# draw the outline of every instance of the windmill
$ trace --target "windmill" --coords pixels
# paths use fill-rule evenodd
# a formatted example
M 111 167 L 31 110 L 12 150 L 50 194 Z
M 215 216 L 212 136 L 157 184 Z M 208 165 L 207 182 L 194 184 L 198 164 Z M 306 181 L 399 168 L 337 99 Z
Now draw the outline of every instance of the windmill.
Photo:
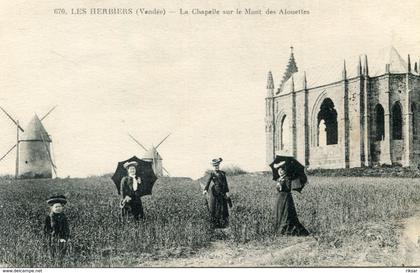
M 143 145 L 136 139 L 130 134 L 128 134 L 132 140 L 140 146 L 145 152 L 143 156 L 140 158 L 143 160 L 152 162 L 152 166 L 154 171 L 157 176 L 163 176 L 163 171 L 169 176 L 170 176 L 169 172 L 163 167 L 162 162 L 162 158 L 157 150 L 157 149 L 170 135 L 169 133 L 165 138 L 160 141 L 158 145 L 154 146 L 153 146 L 149 149 L 145 148 L 145 146 Z
M 52 178 L 52 169 L 57 177 L 56 167 L 53 161 L 51 153 L 51 148 L 52 142 L 51 137 L 47 132 L 41 122 L 57 107 L 55 106 L 47 112 L 41 119 L 35 114 L 28 124 L 27 128 L 24 130 L 19 124 L 19 120 L 14 119 L 4 108 L 0 107 L 2 111 L 16 126 L 17 133 L 16 142 L 0 159 L 1 162 L 15 147 L 16 149 L 16 161 L 15 178 Z

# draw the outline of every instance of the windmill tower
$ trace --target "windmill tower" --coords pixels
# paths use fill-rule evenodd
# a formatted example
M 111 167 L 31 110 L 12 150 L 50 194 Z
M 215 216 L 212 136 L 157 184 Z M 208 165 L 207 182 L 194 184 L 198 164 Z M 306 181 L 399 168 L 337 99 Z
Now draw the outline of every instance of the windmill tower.
M 50 136 L 42 124 L 42 122 L 55 108 L 53 108 L 45 115 L 41 119 L 35 114 L 24 131 L 19 124 L 19 121 L 14 119 L 1 107 L 0 108 L 13 122 L 17 127 L 17 142 L 0 160 L 0 161 L 4 158 L 16 147 L 16 167 L 15 174 L 16 178 L 52 178 L 52 170 L 56 175 L 56 168 L 51 155 L 51 147 L 52 141 Z M 20 136 L 20 131 L 23 134 Z
M 129 133 L 130 138 L 135 142 L 141 147 L 142 147 L 145 152 L 141 157 L 142 160 L 152 162 L 153 171 L 155 172 L 156 176 L 163 176 L 163 172 L 164 172 L 169 176 L 170 176 L 169 172 L 164 168 L 162 162 L 162 158 L 157 150 L 157 149 L 170 135 L 170 134 L 165 137 L 157 146 L 153 146 L 149 149 L 147 149 L 137 140 L 130 134 Z
M 141 158 L 142 160 L 152 162 L 152 166 L 154 171 L 157 176 L 163 176 L 163 173 L 162 158 L 155 147 L 153 145 L 149 150 L 145 151 L 145 152 Z
M 29 123 L 25 131 L 19 140 L 19 145 L 18 178 L 52 178 L 52 168 L 54 165 L 51 158 L 51 139 L 41 122 L 38 116 L 36 114 Z

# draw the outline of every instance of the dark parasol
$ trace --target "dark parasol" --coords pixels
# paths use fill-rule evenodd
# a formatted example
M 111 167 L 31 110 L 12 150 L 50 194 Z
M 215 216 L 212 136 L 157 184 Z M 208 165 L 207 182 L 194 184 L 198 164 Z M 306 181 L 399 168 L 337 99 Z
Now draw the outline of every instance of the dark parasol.
M 307 183 L 307 177 L 305 173 L 305 167 L 298 161 L 294 157 L 290 156 L 281 156 L 277 155 L 273 162 L 269 166 L 271 167 L 273 175 L 273 180 L 277 180 L 280 177 L 278 172 L 278 168 L 275 168 L 274 165 L 279 163 L 283 161 L 285 162 L 284 166 L 282 167 L 292 182 L 291 185 L 291 189 L 300 192 Z
M 123 177 L 127 176 L 127 170 L 123 167 L 124 163 L 134 161 L 138 163 L 136 167 L 136 175 L 140 177 L 141 181 L 142 181 L 139 188 L 140 194 L 142 196 L 147 195 L 151 195 L 153 186 L 157 178 L 153 170 L 152 166 L 152 162 L 144 161 L 140 159 L 135 156 L 131 158 L 120 162 L 118 162 L 117 168 L 114 174 L 111 178 L 116 186 L 117 188 L 118 194 L 122 194 L 120 192 L 121 185 L 121 181 Z

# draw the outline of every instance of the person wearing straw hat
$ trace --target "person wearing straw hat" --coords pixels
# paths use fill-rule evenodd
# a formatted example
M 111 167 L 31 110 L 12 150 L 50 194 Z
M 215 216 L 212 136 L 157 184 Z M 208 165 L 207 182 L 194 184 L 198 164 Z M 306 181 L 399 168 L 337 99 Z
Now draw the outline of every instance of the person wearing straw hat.
M 59 258 L 64 257 L 67 249 L 67 243 L 69 239 L 70 235 L 70 231 L 68 221 L 66 216 L 64 213 L 64 206 L 67 202 L 66 197 L 62 195 L 58 195 L 52 196 L 47 200 L 47 203 L 50 207 L 50 214 L 46 217 L 44 227 L 44 233 L 48 238 L 49 242 L 48 243 L 51 257 L 55 257 L 58 253 Z
M 141 199 L 140 190 L 141 178 L 136 174 L 137 170 L 136 168 L 138 163 L 134 161 L 124 163 L 124 167 L 127 171 L 127 175 L 121 181 L 121 192 L 123 198 L 121 202 L 122 213 L 123 217 L 128 215 L 129 212 L 131 212 L 135 220 L 139 220 L 139 219 L 144 217 L 144 213 Z
M 222 162 L 222 158 L 217 158 L 212 160 L 212 164 L 214 169 L 210 174 L 203 192 L 203 194 L 207 194 L 209 192 L 210 197 L 209 203 L 210 203 L 209 207 L 211 218 L 213 228 L 223 228 L 227 227 L 228 223 L 229 214 L 228 207 L 229 193 L 229 189 L 227 181 L 225 172 L 220 170 L 220 163 Z M 211 181 L 213 183 L 210 188 Z
M 274 227 L 275 231 L 283 235 L 287 235 L 306 236 L 310 234 L 299 221 L 298 219 L 296 210 L 291 191 L 292 185 L 291 177 L 287 173 L 285 170 L 286 162 L 282 161 L 278 163 L 273 165 L 274 169 L 278 171 L 279 177 L 276 179 L 277 183 L 276 185 L 277 193 L 274 210 L 275 225 Z

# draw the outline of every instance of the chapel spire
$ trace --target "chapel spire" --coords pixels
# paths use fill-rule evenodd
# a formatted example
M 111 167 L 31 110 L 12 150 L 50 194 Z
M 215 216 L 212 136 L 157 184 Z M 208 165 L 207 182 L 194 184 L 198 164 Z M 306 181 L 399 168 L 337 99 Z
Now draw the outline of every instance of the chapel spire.
M 279 89 L 281 90 L 285 82 L 290 79 L 290 78 L 294 73 L 298 72 L 298 68 L 295 60 L 293 50 L 293 46 L 291 46 L 291 52 L 287 66 L 281 82 L 280 84 L 280 88 Z
M 274 89 L 274 82 L 273 78 L 272 73 L 271 71 L 268 72 L 267 83 L 267 89 Z
M 406 59 L 408 59 L 407 64 L 407 70 L 409 74 L 411 71 L 411 65 L 410 54 L 408 54 L 408 58 Z
M 362 67 L 361 58 L 359 55 L 359 59 L 357 69 L 357 75 L 360 76 L 362 75 Z
M 364 61 L 364 74 L 365 76 L 369 76 L 368 60 L 368 58 L 366 54 L 364 56 L 365 63 Z

